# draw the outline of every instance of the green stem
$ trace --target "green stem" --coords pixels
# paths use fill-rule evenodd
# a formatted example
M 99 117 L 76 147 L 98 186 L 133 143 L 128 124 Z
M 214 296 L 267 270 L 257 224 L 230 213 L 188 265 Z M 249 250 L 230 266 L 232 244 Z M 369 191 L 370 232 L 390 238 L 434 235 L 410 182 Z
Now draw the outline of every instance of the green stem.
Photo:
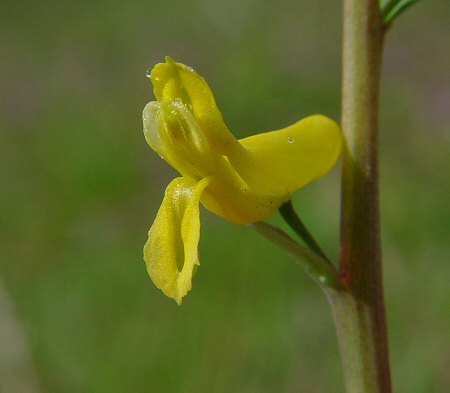
M 285 203 L 279 208 L 279 212 L 292 229 L 299 235 L 308 247 L 318 255 L 328 262 L 331 263 L 329 259 L 323 251 L 309 231 L 296 213 L 292 204 L 291 199 Z
M 343 69 L 342 126 L 344 134 L 344 144 L 342 173 L 341 242 L 340 275 L 347 287 L 347 291 L 328 291 L 328 297 L 333 309 L 346 381 L 347 393 L 390 393 L 391 389 L 385 310 L 383 297 L 378 188 L 378 104 L 379 86 L 382 51 L 383 29 L 378 0 L 344 0 L 343 27 Z
M 343 289 L 339 277 L 337 270 L 327 261 L 323 259 L 315 253 L 299 244 L 280 229 L 278 228 L 263 222 L 258 222 L 250 225 L 252 227 L 258 232 L 283 250 L 296 261 L 297 261 L 303 270 L 326 291 L 329 289 L 335 290 L 339 290 Z

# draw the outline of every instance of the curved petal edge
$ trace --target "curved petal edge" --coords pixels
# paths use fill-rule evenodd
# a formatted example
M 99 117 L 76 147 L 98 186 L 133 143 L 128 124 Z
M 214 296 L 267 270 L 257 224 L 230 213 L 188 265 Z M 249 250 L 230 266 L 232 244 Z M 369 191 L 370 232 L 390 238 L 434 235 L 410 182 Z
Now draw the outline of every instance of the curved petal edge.
M 180 177 L 173 180 L 166 189 L 163 201 L 154 222 L 149 231 L 148 239 L 144 247 L 144 257 L 149 275 L 156 286 L 163 291 L 165 295 L 175 300 L 181 306 L 182 299 L 192 287 L 192 278 L 199 263 L 198 254 L 198 245 L 200 237 L 200 219 L 199 206 L 201 194 L 208 183 L 207 177 L 199 181 L 185 177 Z

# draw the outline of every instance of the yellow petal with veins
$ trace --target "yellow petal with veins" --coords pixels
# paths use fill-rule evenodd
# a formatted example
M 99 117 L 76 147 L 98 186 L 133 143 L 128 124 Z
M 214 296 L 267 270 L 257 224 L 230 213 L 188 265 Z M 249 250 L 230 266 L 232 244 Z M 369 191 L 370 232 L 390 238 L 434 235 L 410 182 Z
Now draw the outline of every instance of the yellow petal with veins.
M 183 298 L 191 288 L 191 282 L 196 267 L 199 263 L 198 256 L 198 244 L 200 236 L 200 227 L 199 204 L 201 195 L 208 182 L 206 178 L 200 181 L 184 177 L 180 177 L 173 180 L 166 189 L 164 198 L 155 220 L 150 229 L 148 240 L 144 247 L 144 259 L 146 263 L 148 272 L 154 284 L 168 296 L 172 298 L 180 305 Z

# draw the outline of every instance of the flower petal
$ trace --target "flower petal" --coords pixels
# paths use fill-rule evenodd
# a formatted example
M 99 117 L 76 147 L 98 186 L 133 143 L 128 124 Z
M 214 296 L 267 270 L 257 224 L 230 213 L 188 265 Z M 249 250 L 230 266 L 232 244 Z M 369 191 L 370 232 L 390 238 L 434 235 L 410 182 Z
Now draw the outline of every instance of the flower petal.
M 156 286 L 162 290 L 167 296 L 172 298 L 180 305 L 183 298 L 191 288 L 191 282 L 196 267 L 199 263 L 198 256 L 198 245 L 200 233 L 199 200 L 204 189 L 208 184 L 208 178 L 199 181 L 184 177 L 180 177 L 173 180 L 167 187 L 163 201 L 155 220 L 149 232 L 148 240 L 144 247 L 144 257 L 149 275 Z
M 212 172 L 213 159 L 209 143 L 206 137 L 193 115 L 182 102 L 178 101 L 160 103 L 152 101 L 145 106 L 143 113 L 144 134 L 149 146 L 184 176 L 200 179 L 205 177 Z
M 224 170 L 223 175 L 212 176 L 208 177 L 209 181 L 208 186 L 202 196 L 201 201 L 206 208 L 215 214 L 220 216 L 236 224 L 248 224 L 264 220 L 276 212 L 281 204 L 289 199 L 287 195 L 269 195 L 256 192 L 245 183 L 242 180 L 232 167 L 228 163 L 228 170 Z
M 162 63 L 158 64 L 152 69 L 150 77 L 154 87 L 154 93 L 158 101 L 162 102 L 166 101 L 171 102 L 177 100 L 182 102 L 193 114 L 199 126 L 203 131 L 208 139 L 213 150 L 220 154 L 227 155 L 230 151 L 242 149 L 235 138 L 225 125 L 221 114 L 217 107 L 213 94 L 205 80 L 191 68 L 176 62 L 171 57 L 166 57 L 166 63 Z
M 230 162 L 249 187 L 256 192 L 281 196 L 290 194 L 312 181 L 328 172 L 337 160 L 340 154 L 342 142 L 342 135 L 339 127 L 336 122 L 322 115 L 315 115 L 303 119 L 289 127 L 276 131 L 254 135 L 239 141 L 244 147 L 247 153 L 228 156 Z

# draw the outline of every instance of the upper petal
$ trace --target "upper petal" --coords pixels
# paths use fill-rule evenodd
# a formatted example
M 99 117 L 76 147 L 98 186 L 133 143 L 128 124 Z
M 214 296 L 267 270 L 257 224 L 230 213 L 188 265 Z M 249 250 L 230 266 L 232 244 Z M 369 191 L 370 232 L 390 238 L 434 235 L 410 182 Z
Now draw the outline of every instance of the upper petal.
M 217 107 L 214 97 L 208 85 L 204 79 L 191 68 L 176 62 L 168 56 L 165 63 L 158 64 L 152 69 L 150 77 L 154 87 L 154 94 L 159 102 L 167 101 L 171 102 L 177 100 L 182 102 L 193 114 L 196 120 L 208 139 L 211 146 L 217 153 L 226 155 L 231 151 L 242 148 L 235 138 L 225 125 L 221 114 Z
M 144 257 L 149 275 L 156 286 L 162 290 L 167 296 L 172 298 L 180 305 L 183 298 L 191 288 L 192 277 L 199 262 L 198 257 L 198 245 L 200 234 L 199 202 L 202 192 L 208 183 L 208 179 L 203 179 L 199 182 L 190 178 L 180 177 L 173 180 L 166 189 L 164 198 L 155 220 L 150 229 L 148 240 L 144 247 Z

